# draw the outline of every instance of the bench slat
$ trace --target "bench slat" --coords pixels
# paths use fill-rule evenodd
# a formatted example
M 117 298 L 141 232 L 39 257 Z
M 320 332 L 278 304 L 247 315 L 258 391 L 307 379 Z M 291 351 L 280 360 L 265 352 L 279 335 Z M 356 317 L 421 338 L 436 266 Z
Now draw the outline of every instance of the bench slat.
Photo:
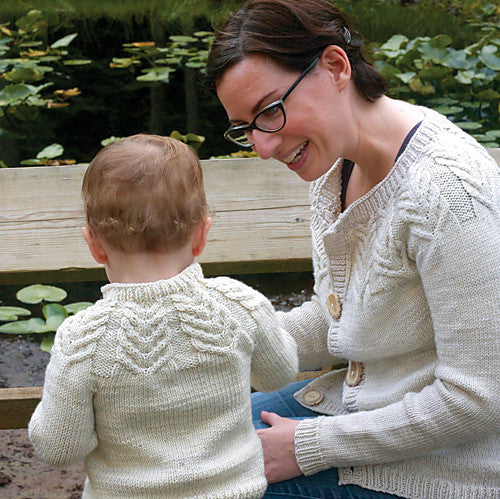
M 249 272 L 271 272 L 276 264 L 276 271 L 284 268 L 279 262 L 290 262 L 293 270 L 311 270 L 311 247 L 309 223 L 308 185 L 277 161 L 256 159 L 206 160 L 202 162 L 209 205 L 215 211 L 214 220 L 206 249 L 200 260 L 208 274 Z M 94 262 L 82 238 L 80 229 L 84 222 L 80 188 L 86 165 L 60 167 L 40 167 L 0 169 L 0 239 L 2 246 L 2 258 L 0 262 L 0 284 L 37 282 L 106 279 L 101 267 Z
M 40 400 L 42 395 L 42 387 L 25 387 L 23 388 L 8 388 L 0 389 L 0 430 L 26 428 L 33 412 Z

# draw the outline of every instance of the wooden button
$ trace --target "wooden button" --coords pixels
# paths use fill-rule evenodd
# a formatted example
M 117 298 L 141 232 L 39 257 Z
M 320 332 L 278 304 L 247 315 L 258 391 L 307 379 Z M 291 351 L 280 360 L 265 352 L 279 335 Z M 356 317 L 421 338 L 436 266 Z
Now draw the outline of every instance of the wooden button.
M 328 295 L 326 302 L 328 311 L 333 319 L 339 319 L 341 315 L 342 305 L 339 297 L 337 293 L 332 293 Z
M 303 398 L 304 402 L 308 405 L 314 406 L 319 404 L 324 398 L 324 394 L 316 390 L 312 389 L 307 391 L 303 394 Z
M 346 384 L 351 387 L 357 386 L 360 382 L 362 377 L 363 371 L 363 364 L 359 362 L 353 361 L 349 361 L 347 372 L 345 380 Z

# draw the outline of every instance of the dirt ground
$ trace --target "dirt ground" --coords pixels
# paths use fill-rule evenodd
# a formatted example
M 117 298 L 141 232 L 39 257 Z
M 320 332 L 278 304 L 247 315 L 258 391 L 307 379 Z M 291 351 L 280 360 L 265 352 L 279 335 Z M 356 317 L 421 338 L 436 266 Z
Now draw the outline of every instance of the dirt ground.
M 0 430 L 0 499 L 77 499 L 81 497 L 85 475 L 83 463 L 61 468 L 50 466 L 39 460 L 35 455 L 25 429 L 18 430 Z M 0 335 L 0 387 L 43 386 L 45 369 L 50 355 L 41 351 L 37 339 L 20 336 Z M 277 310 L 288 310 L 309 298 L 312 292 L 312 276 L 308 273 L 260 276 L 239 276 L 248 284 L 259 290 L 269 298 Z M 0 305 L 14 305 L 9 296 L 8 303 L 5 297 L 0 296 Z M 79 296 L 78 300 L 89 299 L 93 301 L 93 297 Z M 90 292 L 95 295 L 95 289 Z

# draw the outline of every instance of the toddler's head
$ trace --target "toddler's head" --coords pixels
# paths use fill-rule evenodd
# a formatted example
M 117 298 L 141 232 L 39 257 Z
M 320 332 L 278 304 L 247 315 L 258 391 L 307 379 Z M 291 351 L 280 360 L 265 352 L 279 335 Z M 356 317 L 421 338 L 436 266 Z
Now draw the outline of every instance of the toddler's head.
M 139 134 L 108 145 L 99 152 L 89 165 L 84 177 L 82 189 L 88 228 L 112 247 L 125 253 L 148 252 L 163 253 L 178 249 L 187 243 L 196 228 L 207 216 L 207 206 L 201 166 L 197 154 L 185 144 L 169 137 Z

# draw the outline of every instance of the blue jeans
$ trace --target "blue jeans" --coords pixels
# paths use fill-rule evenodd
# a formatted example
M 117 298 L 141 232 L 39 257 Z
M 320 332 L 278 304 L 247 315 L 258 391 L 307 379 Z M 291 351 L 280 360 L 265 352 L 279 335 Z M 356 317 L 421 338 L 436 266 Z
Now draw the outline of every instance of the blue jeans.
M 273 498 L 332 499 L 342 498 L 354 499 L 394 498 L 398 496 L 370 490 L 354 485 L 338 485 L 338 472 L 335 467 L 309 476 L 303 476 L 269 485 L 264 498 Z M 304 407 L 293 398 L 293 394 L 310 382 L 307 380 L 294 383 L 278 391 L 267 393 L 256 392 L 252 394 L 252 402 L 253 422 L 256 429 L 269 427 L 261 421 L 260 413 L 264 410 L 275 413 L 283 417 L 300 420 L 310 418 L 317 417 L 318 413 Z

